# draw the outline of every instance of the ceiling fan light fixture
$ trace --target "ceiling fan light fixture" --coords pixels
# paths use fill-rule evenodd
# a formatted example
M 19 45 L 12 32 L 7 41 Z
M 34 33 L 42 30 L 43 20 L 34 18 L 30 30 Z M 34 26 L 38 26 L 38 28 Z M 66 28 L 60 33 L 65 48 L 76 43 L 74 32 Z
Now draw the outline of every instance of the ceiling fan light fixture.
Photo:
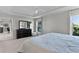
M 38 14 L 40 12 L 37 10 L 35 10 L 35 14 Z

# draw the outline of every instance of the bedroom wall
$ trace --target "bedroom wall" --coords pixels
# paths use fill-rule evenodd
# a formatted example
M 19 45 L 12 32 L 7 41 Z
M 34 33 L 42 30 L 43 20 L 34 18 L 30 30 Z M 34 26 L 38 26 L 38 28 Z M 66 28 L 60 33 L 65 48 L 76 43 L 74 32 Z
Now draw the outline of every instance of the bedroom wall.
M 61 12 L 59 13 L 47 15 L 43 17 L 43 33 L 47 33 L 52 32 L 60 33 L 69 34 L 70 30 L 70 21 L 69 12 Z

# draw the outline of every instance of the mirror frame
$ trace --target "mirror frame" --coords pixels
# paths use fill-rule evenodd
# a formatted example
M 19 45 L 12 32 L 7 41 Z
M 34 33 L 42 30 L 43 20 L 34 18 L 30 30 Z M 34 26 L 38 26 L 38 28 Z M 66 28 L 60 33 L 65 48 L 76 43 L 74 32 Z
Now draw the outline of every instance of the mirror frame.
M 27 29 L 28 27 L 28 22 L 31 23 L 30 21 L 19 20 L 19 30 L 20 28 L 20 22 L 27 22 Z

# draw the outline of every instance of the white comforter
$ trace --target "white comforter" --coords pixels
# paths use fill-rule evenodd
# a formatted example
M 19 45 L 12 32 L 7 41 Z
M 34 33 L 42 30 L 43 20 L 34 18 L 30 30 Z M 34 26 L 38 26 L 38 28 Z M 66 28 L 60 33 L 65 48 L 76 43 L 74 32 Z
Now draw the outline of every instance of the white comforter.
M 50 33 L 46 34 L 34 37 L 30 37 L 17 40 L 1 40 L 0 43 L 0 52 L 28 52 L 28 53 L 32 52 L 30 53 L 35 52 L 42 52 L 40 53 L 44 52 L 48 52 L 59 53 L 74 53 L 72 52 L 77 53 L 79 53 L 79 37 L 76 37 L 62 34 L 54 33 Z
M 46 49 L 52 52 L 55 51 L 53 52 L 62 53 L 71 53 L 75 52 L 75 53 L 79 52 L 79 38 L 77 37 L 67 35 L 55 33 L 50 33 L 48 34 L 47 34 L 35 37 L 32 37 L 30 41 L 34 44 Z M 27 41 L 27 40 L 26 39 L 26 41 Z M 26 42 L 25 41 L 25 43 L 26 43 Z M 27 46 L 26 45 L 26 47 L 27 47 Z M 27 49 L 26 48 L 26 50 L 27 50 Z

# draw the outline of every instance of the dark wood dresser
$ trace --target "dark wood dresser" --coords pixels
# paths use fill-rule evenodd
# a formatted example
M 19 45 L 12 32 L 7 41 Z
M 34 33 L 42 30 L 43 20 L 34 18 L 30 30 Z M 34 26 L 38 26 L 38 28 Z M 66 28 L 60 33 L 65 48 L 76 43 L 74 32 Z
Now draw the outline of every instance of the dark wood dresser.
M 21 38 L 28 37 L 32 36 L 32 32 L 31 29 L 27 29 L 21 28 L 23 29 L 18 29 L 16 30 L 16 34 L 17 38 L 16 36 L 17 39 Z

